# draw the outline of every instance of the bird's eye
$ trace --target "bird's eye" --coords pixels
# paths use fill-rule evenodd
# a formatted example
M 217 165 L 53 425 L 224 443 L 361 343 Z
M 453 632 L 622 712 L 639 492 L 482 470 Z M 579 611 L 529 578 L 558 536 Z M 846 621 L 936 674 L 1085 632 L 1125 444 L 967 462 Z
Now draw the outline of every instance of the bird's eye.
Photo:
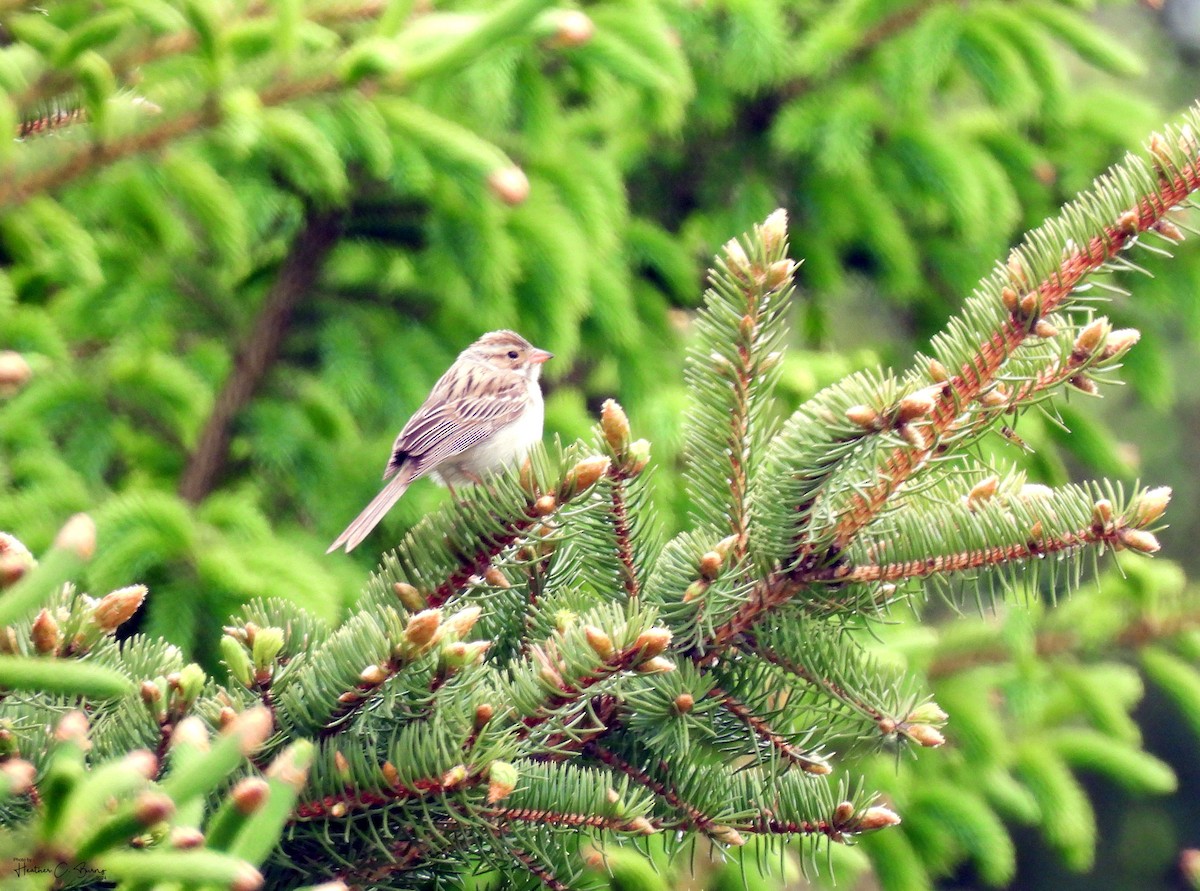
M 517 350 L 513 350 L 508 351 L 507 356 L 510 360 L 515 360 L 520 356 Z

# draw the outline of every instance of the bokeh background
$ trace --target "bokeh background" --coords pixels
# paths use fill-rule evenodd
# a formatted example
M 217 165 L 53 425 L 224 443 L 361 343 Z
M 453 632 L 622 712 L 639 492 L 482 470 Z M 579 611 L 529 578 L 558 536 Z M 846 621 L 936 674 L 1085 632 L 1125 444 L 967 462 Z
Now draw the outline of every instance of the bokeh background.
M 586 437 L 602 399 L 615 395 L 654 447 L 657 506 L 671 528 L 687 513 L 678 482 L 682 351 L 711 253 L 778 206 L 789 210 L 793 255 L 803 260 L 782 392 L 792 406 L 858 367 L 904 366 L 1020 237 L 1200 95 L 1200 14 L 1191 0 L 1133 3 L 972 0 L 634 0 L 558 6 L 543 2 L 429 4 L 364 0 L 59 2 L 45 6 L 0 0 L 0 124 L 18 137 L 0 142 L 0 349 L 19 352 L 31 373 L 11 372 L 0 408 L 0 525 L 40 553 L 69 514 L 86 509 L 97 519 L 101 545 L 85 581 L 96 594 L 136 581 L 152 589 L 138 628 L 171 640 L 214 671 L 222 620 L 256 595 L 288 596 L 333 621 L 359 593 L 380 552 L 447 495 L 430 484 L 416 485 L 363 549 L 327 558 L 324 547 L 375 492 L 394 434 L 459 350 L 484 331 L 510 326 L 557 355 L 547 369 L 547 435 Z M 1188 849 L 1200 846 L 1200 617 L 1190 580 L 1198 577 L 1200 251 L 1187 241 L 1140 252 L 1102 313 L 1143 336 L 1103 403 L 1079 395 L 1014 423 L 1028 450 L 996 436 L 994 461 L 1023 465 L 1041 483 L 1098 477 L 1172 485 L 1176 494 L 1159 559 L 1101 563 L 1102 585 L 1086 585 L 1055 614 L 1035 591 L 1026 609 L 959 614 L 935 603 L 880 646 L 921 674 L 951 716 L 948 748 L 863 766 L 906 823 L 801 874 L 794 859 L 772 877 L 711 863 L 621 867 L 615 886 L 648 888 L 827 883 L 832 868 L 842 888 L 1189 888 Z M 1060 649 L 1044 645 L 1057 626 L 1084 632 Z M 993 643 L 980 665 L 953 658 Z

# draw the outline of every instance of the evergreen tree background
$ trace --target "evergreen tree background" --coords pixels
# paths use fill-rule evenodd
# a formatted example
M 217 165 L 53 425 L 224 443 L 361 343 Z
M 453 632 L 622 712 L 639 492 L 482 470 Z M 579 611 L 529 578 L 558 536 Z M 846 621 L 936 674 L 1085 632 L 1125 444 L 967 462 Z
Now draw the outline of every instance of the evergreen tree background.
M 568 442 L 587 437 L 602 398 L 616 394 L 655 448 L 656 506 L 679 529 L 690 507 L 680 476 L 683 341 L 710 254 L 781 204 L 789 209 L 801 291 L 779 392 L 788 409 L 854 369 L 902 361 L 941 327 L 998 256 L 1194 94 L 1146 7 L 1043 2 L 595 3 L 572 9 L 531 1 L 438 6 L 379 2 L 139 2 L 0 5 L 0 126 L 22 138 L 0 144 L 0 349 L 17 350 L 33 371 L 0 403 L 0 525 L 42 554 L 67 515 L 86 509 L 97 519 L 100 546 L 81 587 L 98 594 L 138 581 L 153 592 L 136 623 L 218 672 L 221 624 L 255 596 L 286 597 L 329 621 L 345 614 L 379 555 L 447 495 L 418 485 L 354 558 L 323 556 L 327 543 L 374 493 L 393 435 L 460 348 L 486 329 L 512 326 L 558 356 L 547 370 L 547 430 Z M 1200 647 L 1180 570 L 1164 561 L 1128 565 L 1054 610 L 959 618 L 936 608 L 885 633 L 886 650 L 924 676 L 951 720 L 951 749 L 865 764 L 870 785 L 889 794 L 906 823 L 837 854 L 850 877 L 872 865 L 887 887 L 924 888 L 939 880 L 1002 886 L 1018 873 L 1015 838 L 1032 850 L 1022 888 L 1057 867 L 1087 871 L 1097 855 L 1112 858 L 1087 887 L 1177 882 L 1180 851 L 1200 844 L 1194 807 Z M 1143 334 L 1121 373 L 1130 391 L 1104 421 L 1075 400 L 1055 405 L 1071 436 L 1046 415 L 1023 413 L 1017 431 L 1032 452 L 996 436 L 988 448 L 1047 484 L 1095 474 L 1172 484 L 1178 506 L 1194 502 L 1195 396 L 1171 384 L 1200 334 L 1200 260 L 1186 244 L 1170 263 L 1143 252 L 1134 259 L 1154 273 L 1104 311 Z M 1196 515 L 1177 508 L 1164 550 L 1193 572 Z M 1144 796 L 1174 789 L 1170 769 L 1138 752 L 1145 745 L 1170 761 L 1184 785 L 1167 809 Z M 1134 713 L 1146 684 L 1171 703 Z M 1055 649 L 1066 628 L 1089 632 Z M 986 708 L 1001 691 L 1012 711 Z

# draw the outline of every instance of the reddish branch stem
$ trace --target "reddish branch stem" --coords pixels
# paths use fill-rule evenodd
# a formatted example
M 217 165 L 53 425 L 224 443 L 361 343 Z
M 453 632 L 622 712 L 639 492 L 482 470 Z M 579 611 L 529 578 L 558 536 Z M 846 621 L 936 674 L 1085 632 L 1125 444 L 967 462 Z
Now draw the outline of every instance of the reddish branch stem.
M 809 755 L 777 732 L 762 718 L 735 697 L 718 687 L 714 687 L 709 691 L 709 695 L 719 700 L 729 712 L 744 723 L 757 736 L 766 742 L 787 761 L 797 766 L 803 771 L 819 775 L 824 775 L 830 772 L 829 766 L 823 759 Z
M 622 582 L 628 597 L 632 599 L 640 596 L 637 569 L 634 557 L 632 542 L 632 528 L 629 520 L 625 496 L 625 488 L 626 476 L 614 467 L 610 472 L 611 483 L 610 496 L 612 506 L 611 513 L 618 558 L 621 565 Z

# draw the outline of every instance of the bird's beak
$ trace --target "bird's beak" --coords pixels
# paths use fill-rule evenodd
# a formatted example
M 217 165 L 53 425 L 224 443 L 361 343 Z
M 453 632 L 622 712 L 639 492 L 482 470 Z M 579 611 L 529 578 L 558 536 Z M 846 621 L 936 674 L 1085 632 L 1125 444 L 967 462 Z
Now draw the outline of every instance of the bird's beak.
M 553 353 L 537 348 L 533 348 L 529 355 L 529 361 L 533 364 L 542 364 L 553 358 Z

